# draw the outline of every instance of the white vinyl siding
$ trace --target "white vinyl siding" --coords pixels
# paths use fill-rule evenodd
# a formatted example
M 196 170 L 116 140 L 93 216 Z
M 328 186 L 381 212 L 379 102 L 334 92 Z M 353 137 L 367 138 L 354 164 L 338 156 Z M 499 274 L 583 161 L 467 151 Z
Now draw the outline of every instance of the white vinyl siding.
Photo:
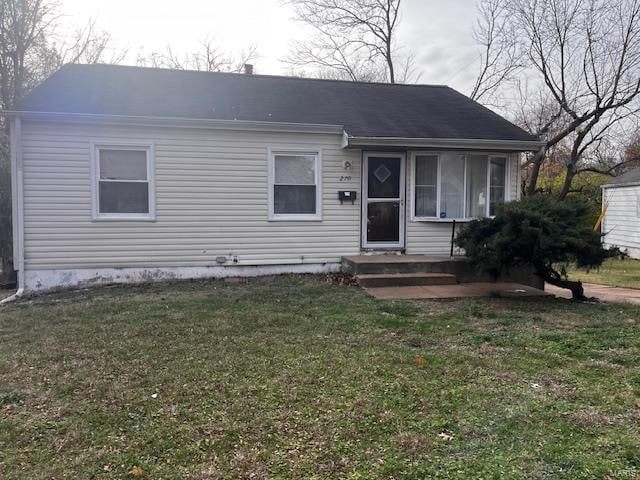
M 407 219 L 406 253 L 411 254 L 444 255 L 448 255 L 450 251 L 452 228 L 451 220 L 444 221 L 437 219 L 430 221 L 423 221 L 412 218 L 412 202 L 416 202 L 411 188 L 407 188 Z M 506 177 L 509 183 L 505 193 L 507 201 L 519 198 L 519 178 L 518 174 L 520 154 L 510 154 L 506 155 L 496 155 L 496 157 L 507 156 Z M 407 168 L 408 185 L 415 184 L 411 178 L 414 168 Z M 460 221 L 456 227 L 456 232 L 461 226 Z
M 638 215 L 638 210 L 640 207 L 640 186 L 628 186 L 624 187 L 614 187 L 603 189 L 603 200 L 609 204 L 603 222 L 602 231 L 605 235 L 603 241 L 606 246 L 617 246 L 626 251 L 632 258 L 640 258 L 640 219 Z
M 342 255 L 358 254 L 360 246 L 360 199 L 353 205 L 349 202 L 340 205 L 337 192 L 341 190 L 360 190 L 360 151 L 342 150 L 340 135 L 218 130 L 187 128 L 104 126 L 58 123 L 24 122 L 23 135 L 25 175 L 25 253 L 27 270 L 91 268 L 207 266 L 214 265 L 216 256 L 227 256 L 229 265 L 276 265 L 339 262 Z M 156 222 L 136 222 L 126 221 L 92 222 L 91 171 L 91 145 L 104 143 L 155 145 Z M 268 221 L 268 150 L 314 151 L 322 147 L 322 222 Z M 345 160 L 354 166 L 345 171 Z
M 342 149 L 340 135 L 219 130 L 206 129 L 104 125 L 23 121 L 25 258 L 26 270 L 121 268 L 203 267 L 216 265 L 216 256 L 226 256 L 228 265 L 246 266 L 338 263 L 341 256 L 361 253 L 361 151 Z M 155 176 L 155 222 L 111 220 L 107 222 L 92 222 L 91 146 L 102 144 L 153 146 L 154 166 L 149 173 Z M 321 152 L 318 189 L 321 196 L 322 221 L 269 221 L 269 151 Z M 408 221 L 406 242 L 408 254 L 449 254 L 451 224 Z M 508 199 L 518 197 L 518 155 L 511 155 L 508 167 L 510 183 Z M 340 203 L 337 193 L 341 191 L 358 191 L 358 201 Z M 407 188 L 407 219 L 414 194 Z M 411 185 L 412 168 L 407 168 L 407 185 Z

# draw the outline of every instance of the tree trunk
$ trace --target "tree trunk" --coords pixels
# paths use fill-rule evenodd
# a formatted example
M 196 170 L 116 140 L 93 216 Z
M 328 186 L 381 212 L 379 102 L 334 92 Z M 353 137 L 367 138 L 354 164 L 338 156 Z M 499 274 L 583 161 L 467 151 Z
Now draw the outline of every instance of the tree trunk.
M 537 273 L 544 281 L 561 288 L 568 289 L 572 292 L 572 299 L 576 301 L 586 301 L 590 299 L 584 295 L 584 289 L 581 281 L 573 281 L 563 278 L 559 273 L 552 269 L 542 266 L 537 266 L 536 269 Z
M 547 149 L 547 146 L 545 145 L 538 150 L 535 154 L 533 161 L 533 167 L 532 167 L 528 185 L 525 191 L 525 196 L 533 196 L 536 192 L 537 183 L 541 167 L 545 157 Z
M 570 191 L 573 180 L 576 174 L 573 159 L 571 164 L 567 165 L 566 174 L 562 188 L 558 195 L 558 200 L 564 200 Z
M 388 45 L 387 56 L 387 58 L 386 58 L 389 71 L 389 80 L 391 84 L 395 84 L 395 72 L 393 62 L 392 54 L 390 49 L 390 45 Z

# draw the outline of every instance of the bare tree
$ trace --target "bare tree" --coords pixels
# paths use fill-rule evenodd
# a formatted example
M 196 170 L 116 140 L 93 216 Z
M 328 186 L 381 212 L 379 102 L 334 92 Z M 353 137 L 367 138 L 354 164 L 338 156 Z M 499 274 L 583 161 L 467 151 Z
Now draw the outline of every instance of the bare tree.
M 100 30 L 96 27 L 96 19 L 92 18 L 82 28 L 76 29 L 74 33 L 68 38 L 63 39 L 60 43 L 52 46 L 58 55 L 60 65 L 71 63 L 91 64 L 100 63 L 119 64 L 124 60 L 127 53 L 127 49 L 119 49 L 113 48 L 113 40 L 112 36 L 108 31 Z
M 294 43 L 291 54 L 283 61 L 297 68 L 314 68 L 323 71 L 334 71 L 338 77 L 352 80 L 369 81 L 380 81 L 385 80 L 391 83 L 410 80 L 415 74 L 412 55 L 408 55 L 401 60 L 396 43 L 397 30 L 400 19 L 400 0 L 283 0 L 287 4 L 292 5 L 296 19 L 313 29 L 310 38 Z
M 387 79 L 386 69 L 383 64 L 359 52 L 335 38 L 316 35 L 302 42 L 298 41 L 293 43 L 292 52 L 283 60 L 290 65 L 296 75 L 305 76 L 312 76 L 327 79 L 373 82 L 383 82 Z
M 518 45 L 516 40 L 517 32 L 513 31 L 513 27 L 503 0 L 486 0 L 478 5 L 479 19 L 474 30 L 474 37 L 476 41 L 482 48 L 480 69 L 470 95 L 471 99 L 486 104 L 494 102 L 494 96 L 498 88 L 511 79 L 513 75 L 523 68 L 523 64 L 518 56 Z
M 3 109 L 11 108 L 15 99 L 20 98 L 28 87 L 33 84 L 33 74 L 30 68 L 31 57 L 45 41 L 47 33 L 52 27 L 57 18 L 53 4 L 46 0 L 3 0 L 0 4 L 0 99 Z
M 30 67 L 39 48 L 44 44 L 47 32 L 56 19 L 52 5 L 44 0 L 3 0 L 0 4 L 0 110 L 12 110 L 17 98 L 21 97 L 25 91 L 37 82 L 37 73 Z M 5 118 L 0 117 L 0 185 L 0 253 L 2 257 L 1 273 L 8 274 L 12 268 L 11 199 L 9 149 L 9 125 Z
M 640 166 L 640 126 L 636 126 L 635 131 L 631 136 L 630 139 L 625 146 L 625 150 L 624 152 L 625 158 L 629 163 L 635 167 Z
M 147 56 L 139 54 L 137 60 L 137 64 L 141 66 L 149 66 L 159 68 L 166 68 L 180 70 L 193 70 L 213 72 L 232 72 L 239 73 L 243 71 L 244 65 L 255 61 L 258 57 L 257 47 L 253 45 L 233 55 L 221 51 L 213 39 L 208 38 L 200 42 L 198 49 L 190 53 L 182 55 L 175 54 L 173 50 L 169 47 L 163 52 L 154 52 Z
M 557 145 L 567 142 L 571 149 L 565 165 L 565 183 L 559 195 L 562 199 L 570 192 L 573 179 L 581 172 L 595 170 L 592 160 L 599 149 L 617 126 L 636 116 L 640 110 L 638 103 L 640 91 L 640 0 L 481 0 L 484 11 L 500 13 L 483 17 L 484 31 L 494 32 L 487 57 L 498 60 L 488 62 L 492 71 L 508 71 L 508 75 L 493 83 L 489 74 L 478 81 L 487 92 L 499 87 L 513 88 L 507 77 L 518 77 L 521 85 L 525 77 L 532 85 L 536 98 L 543 99 L 539 109 L 544 111 L 544 119 L 531 132 L 540 136 L 545 142 L 544 146 L 529 159 L 530 171 L 526 192 L 530 195 L 536 192 L 538 176 L 549 151 Z M 505 70 L 512 66 L 514 57 L 519 60 L 516 70 Z M 496 16 L 503 27 L 491 29 Z M 507 44 L 507 54 L 500 51 Z
M 80 30 L 69 40 L 61 40 L 56 30 L 62 20 L 57 10 L 58 3 L 54 0 L 1 0 L 0 5 L 0 112 L 14 109 L 16 102 L 41 81 L 65 63 L 75 62 L 92 63 L 104 60 L 104 56 L 109 49 L 110 37 L 103 32 L 98 32 L 93 21 L 89 22 L 86 27 Z M 8 273 L 12 268 L 11 203 L 9 149 L 9 124 L 4 116 L 0 115 L 0 254 L 2 261 L 0 272 Z M 115 55 L 111 60 L 117 60 L 122 56 Z

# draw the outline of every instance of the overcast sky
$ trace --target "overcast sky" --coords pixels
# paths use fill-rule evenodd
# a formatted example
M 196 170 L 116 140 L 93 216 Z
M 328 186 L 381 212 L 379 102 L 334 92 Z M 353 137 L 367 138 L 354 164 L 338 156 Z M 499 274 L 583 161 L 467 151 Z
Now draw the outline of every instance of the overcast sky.
M 85 24 L 88 18 L 96 18 L 98 27 L 111 32 L 119 47 L 127 48 L 130 54 L 127 63 L 133 63 L 138 53 L 149 53 L 163 50 L 169 45 L 176 54 L 196 49 L 199 40 L 210 37 L 225 51 L 237 51 L 255 44 L 261 57 L 254 63 L 259 74 L 286 74 L 288 67 L 279 60 L 287 54 L 291 40 L 303 37 L 306 29 L 291 19 L 292 11 L 275 0 L 61 0 L 66 27 Z M 448 84 L 467 94 L 475 75 L 479 53 L 472 36 L 476 15 L 475 0 L 402 0 L 402 20 L 399 31 L 399 43 L 404 49 L 415 53 L 418 68 L 422 73 L 420 83 Z

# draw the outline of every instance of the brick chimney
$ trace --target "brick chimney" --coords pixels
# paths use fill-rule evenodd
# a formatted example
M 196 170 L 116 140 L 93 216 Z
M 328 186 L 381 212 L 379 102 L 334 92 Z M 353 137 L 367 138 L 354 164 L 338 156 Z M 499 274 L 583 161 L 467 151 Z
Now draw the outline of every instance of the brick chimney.
M 252 64 L 244 64 L 244 74 L 248 75 L 252 75 L 253 73 L 253 68 L 254 68 Z

